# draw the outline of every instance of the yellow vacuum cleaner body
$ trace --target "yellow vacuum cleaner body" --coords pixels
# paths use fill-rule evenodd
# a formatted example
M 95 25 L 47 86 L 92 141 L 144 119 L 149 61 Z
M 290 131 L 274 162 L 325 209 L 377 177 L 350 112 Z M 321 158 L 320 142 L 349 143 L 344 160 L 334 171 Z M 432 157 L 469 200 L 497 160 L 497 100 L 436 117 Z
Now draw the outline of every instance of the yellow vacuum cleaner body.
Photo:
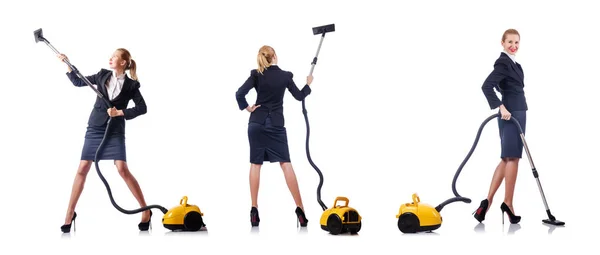
M 345 197 L 337 197 L 334 202 L 334 206 L 324 211 L 320 219 L 320 224 L 322 229 L 329 232 L 334 235 L 342 233 L 350 232 L 351 234 L 355 234 L 359 232 L 361 228 L 361 224 L 362 218 L 358 212 L 353 208 L 348 206 L 349 202 L 349 199 Z M 346 203 L 343 205 L 338 205 L 339 200 Z
M 165 228 L 174 231 L 198 231 L 205 226 L 202 218 L 203 214 L 198 206 L 189 204 L 187 202 L 188 198 L 185 195 L 180 201 L 180 205 L 172 208 L 163 216 L 162 222 Z
M 433 206 L 420 202 L 420 197 L 416 194 L 412 195 L 413 202 L 400 205 L 399 213 L 395 216 L 398 218 L 398 228 L 403 233 L 413 233 L 427 231 L 432 231 L 438 229 L 442 223 L 442 218 L 439 212 Z

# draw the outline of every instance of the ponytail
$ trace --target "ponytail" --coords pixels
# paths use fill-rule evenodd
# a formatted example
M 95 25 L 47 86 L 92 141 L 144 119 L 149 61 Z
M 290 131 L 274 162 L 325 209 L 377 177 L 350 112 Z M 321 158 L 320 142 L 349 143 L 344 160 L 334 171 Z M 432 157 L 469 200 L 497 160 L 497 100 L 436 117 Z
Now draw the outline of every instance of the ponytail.
M 132 58 L 130 61 L 129 69 L 132 79 L 137 81 L 138 79 L 136 72 L 136 63 Z
M 269 46 L 265 45 L 260 48 L 257 57 L 257 62 L 258 66 L 257 71 L 262 74 L 265 69 L 271 65 L 275 52 L 273 48 Z

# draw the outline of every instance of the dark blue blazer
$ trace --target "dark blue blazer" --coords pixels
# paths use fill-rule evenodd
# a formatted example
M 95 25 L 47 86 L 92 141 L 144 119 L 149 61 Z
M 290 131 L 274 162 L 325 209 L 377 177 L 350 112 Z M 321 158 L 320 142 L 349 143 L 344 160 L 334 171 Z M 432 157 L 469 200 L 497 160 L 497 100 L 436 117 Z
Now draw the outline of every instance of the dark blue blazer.
M 119 110 L 123 110 L 124 116 L 114 117 L 111 126 L 112 132 L 124 134 L 125 132 L 125 120 L 129 120 L 134 118 L 147 112 L 147 107 L 144 99 L 139 89 L 141 84 L 125 75 L 125 79 L 121 93 L 112 100 L 110 100 L 111 104 Z M 107 111 L 108 107 L 102 98 L 96 97 L 95 103 L 88 120 L 88 126 L 95 127 L 104 127 L 109 118 Z M 108 81 L 112 74 L 111 70 L 101 69 L 98 73 L 86 77 L 91 83 L 97 85 L 97 88 L 106 99 L 109 99 L 106 87 Z M 87 84 L 74 73 L 76 72 L 69 72 L 67 76 L 75 86 L 80 87 L 87 86 Z M 127 108 L 130 99 L 134 101 L 136 107 Z
M 243 110 L 249 106 L 245 97 L 252 88 L 256 89 L 257 95 L 255 105 L 262 105 L 250 114 L 249 122 L 264 124 L 266 118 L 270 115 L 272 126 L 284 126 L 285 123 L 283 111 L 283 100 L 286 90 L 289 90 L 293 97 L 299 101 L 301 101 L 312 92 L 310 88 L 307 84 L 300 91 L 293 80 L 293 75 L 291 72 L 282 70 L 278 66 L 274 65 L 264 70 L 262 75 L 256 69 L 252 70 L 248 78 L 236 92 L 236 99 L 240 110 Z
M 499 58 L 495 61 L 494 68 L 485 81 L 482 86 L 482 90 L 486 98 L 491 109 L 497 108 L 503 104 L 509 112 L 512 111 L 524 111 L 528 110 L 524 90 L 524 75 L 523 70 L 520 64 L 514 63 L 506 53 L 502 52 Z M 494 87 L 502 96 L 502 100 L 499 99 L 494 90 Z

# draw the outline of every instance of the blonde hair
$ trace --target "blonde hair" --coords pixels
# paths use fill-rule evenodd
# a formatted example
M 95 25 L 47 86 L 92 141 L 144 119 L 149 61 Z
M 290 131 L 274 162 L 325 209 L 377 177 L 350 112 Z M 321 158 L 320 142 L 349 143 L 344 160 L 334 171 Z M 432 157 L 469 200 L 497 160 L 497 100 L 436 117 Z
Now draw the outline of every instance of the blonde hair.
M 136 72 L 136 63 L 132 58 L 130 53 L 127 49 L 121 48 L 117 49 L 121 54 L 120 55 L 121 59 L 125 60 L 127 63 L 125 70 L 129 70 L 131 75 L 131 78 L 134 80 L 138 80 L 138 78 Z
M 272 64 L 272 61 L 274 57 L 275 53 L 274 49 L 270 46 L 264 45 L 259 50 L 257 57 L 257 61 L 258 67 L 257 71 L 262 74 L 264 70 Z
M 519 32 L 515 29 L 507 29 L 504 33 L 502 37 L 502 41 L 503 43 L 506 39 L 507 35 L 512 34 L 519 36 L 520 39 L 520 36 Z

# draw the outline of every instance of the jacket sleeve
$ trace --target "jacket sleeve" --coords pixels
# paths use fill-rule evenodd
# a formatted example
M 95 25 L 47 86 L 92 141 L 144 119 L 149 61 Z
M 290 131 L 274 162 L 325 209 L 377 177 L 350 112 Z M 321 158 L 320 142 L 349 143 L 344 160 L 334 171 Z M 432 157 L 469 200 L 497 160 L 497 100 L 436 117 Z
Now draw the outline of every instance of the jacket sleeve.
M 236 99 L 239 109 L 242 110 L 246 109 L 249 105 L 246 99 L 246 96 L 250 90 L 256 86 L 257 80 L 257 74 L 258 74 L 256 70 L 252 70 L 250 75 L 247 79 L 242 85 L 236 92 Z
M 288 72 L 290 76 L 288 85 L 287 86 L 288 89 L 292 95 L 296 100 L 301 101 L 312 92 L 311 88 L 307 85 L 304 85 L 304 86 L 301 91 L 296 85 L 293 79 L 293 74 L 292 72 Z
M 79 78 L 75 72 L 71 70 L 71 72 L 66 73 L 67 76 L 73 84 L 74 86 L 78 87 L 82 87 L 87 86 L 83 79 Z M 93 85 L 97 85 L 98 79 L 103 71 L 103 69 L 102 68 L 99 72 L 93 75 L 87 76 L 86 77 Z
M 134 102 L 135 106 L 130 108 L 124 109 L 123 111 L 125 120 L 129 120 L 135 118 L 146 113 L 147 111 L 147 107 L 144 99 L 140 91 L 140 84 L 139 82 L 135 82 L 134 88 L 132 92 L 132 99 Z
M 508 67 L 506 63 L 502 61 L 496 61 L 493 71 L 488 75 L 481 88 L 486 99 L 491 109 L 495 109 L 502 105 L 502 101 L 498 97 L 494 89 L 500 91 L 499 83 L 507 77 L 508 73 Z

